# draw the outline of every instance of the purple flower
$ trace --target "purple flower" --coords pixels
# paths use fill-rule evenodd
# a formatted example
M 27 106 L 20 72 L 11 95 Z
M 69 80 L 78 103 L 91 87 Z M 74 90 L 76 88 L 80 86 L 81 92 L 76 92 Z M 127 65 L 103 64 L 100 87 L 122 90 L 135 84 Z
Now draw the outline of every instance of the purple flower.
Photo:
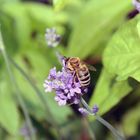
M 90 113 L 84 108 L 80 108 L 78 109 L 80 113 L 84 116 L 86 116 Z
M 55 67 L 51 69 L 48 77 L 49 80 L 54 79 L 55 79 L 57 71 L 56 73 L 56 67 Z
M 137 8 L 136 9 L 140 12 L 140 1 L 138 0 L 132 0 L 133 5 Z
M 94 105 L 90 112 L 87 112 L 89 111 L 85 108 L 80 108 L 78 109 L 80 113 L 84 116 L 87 116 L 89 114 L 97 115 L 95 114 L 97 113 L 99 109 L 97 105 Z
M 54 28 L 48 28 L 47 30 L 46 28 L 45 38 L 48 46 L 51 47 L 56 47 L 60 42 L 60 38 L 61 40 L 60 34 L 59 36 L 56 32 L 56 29 Z
M 55 67 L 51 69 L 48 77 L 47 80 L 45 80 L 44 84 L 45 92 L 50 92 L 55 91 L 56 95 L 55 97 L 55 101 L 57 101 L 60 106 L 62 106 L 68 104 L 78 104 L 80 101 L 80 97 L 88 90 L 84 90 L 87 88 L 83 88 L 80 84 L 79 82 L 73 82 L 75 81 L 74 78 L 74 74 L 69 72 L 64 68 L 66 67 L 62 67 L 62 70 L 57 72 Z
M 99 111 L 99 107 L 96 105 L 94 105 L 92 109 L 93 114 L 95 114 Z

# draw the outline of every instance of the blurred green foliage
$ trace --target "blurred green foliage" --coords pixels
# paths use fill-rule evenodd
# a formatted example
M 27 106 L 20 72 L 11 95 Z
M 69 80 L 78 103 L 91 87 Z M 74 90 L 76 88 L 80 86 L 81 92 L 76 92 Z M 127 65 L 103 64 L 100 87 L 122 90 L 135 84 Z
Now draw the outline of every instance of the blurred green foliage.
M 113 30 L 115 30 L 118 26 L 118 25 L 122 23 L 124 19 L 124 14 L 125 16 L 129 9 L 130 11 L 130 1 L 121 0 L 113 1 L 110 0 L 99 2 L 95 0 L 96 1 L 90 1 L 81 13 L 82 14 L 78 17 L 78 21 L 75 26 L 69 43 L 68 54 L 69 55 L 79 55 L 79 57 L 83 58 L 89 55 L 91 55 L 99 49 L 102 52 L 105 47 L 106 46 L 102 44 L 105 44 L 107 40 L 111 35 Z M 81 53 L 81 49 L 83 50 Z
M 118 74 L 117 75 L 117 80 L 121 81 L 125 80 L 129 77 L 131 77 L 137 80 L 138 81 L 140 81 L 139 64 L 140 57 L 139 53 L 140 49 L 139 44 L 140 43 L 139 36 L 139 25 L 140 27 L 139 18 L 140 18 L 138 15 L 138 17 L 129 22 L 120 28 L 119 30 L 114 36 L 110 42 L 107 49 L 105 50 L 104 57 L 103 57 L 105 68 L 112 73 Z M 120 60 L 121 57 L 121 62 Z
M 3 39 L 7 53 L 25 73 L 27 77 L 17 68 L 11 64 L 11 70 L 17 84 L 19 90 L 14 91 L 9 79 L 4 60 L 0 51 L 0 140 L 23 140 L 26 136 L 21 136 L 21 129 L 25 123 L 24 113 L 15 93 L 16 92 L 22 97 L 35 130 L 36 139 L 57 139 L 56 128 L 58 127 L 65 140 L 66 139 L 81 139 L 81 137 L 87 136 L 90 140 L 90 131 L 85 135 L 90 125 L 92 130 L 97 138 L 101 139 L 101 133 L 105 134 L 106 139 L 110 139 L 108 135 L 106 135 L 102 127 L 94 122 L 94 116 L 87 121 L 77 115 L 75 110 L 78 108 L 67 106 L 60 108 L 54 100 L 54 94 L 45 94 L 42 85 L 50 69 L 55 66 L 59 67 L 59 62 L 58 62 L 53 49 L 47 47 L 44 36 L 46 28 L 52 27 L 56 27 L 58 33 L 62 35 L 62 40 L 57 49 L 63 54 L 67 56 L 76 56 L 98 67 L 97 73 L 94 73 L 92 78 L 96 77 L 94 82 L 95 88 L 92 84 L 92 90 L 89 91 L 90 97 L 88 100 L 91 107 L 96 104 L 100 107 L 99 114 L 105 116 L 107 120 L 121 126 L 122 133 L 128 138 L 132 136 L 139 137 L 139 131 L 140 117 L 138 99 L 140 99 L 140 91 L 139 87 L 140 75 L 140 61 L 140 46 L 140 17 L 138 16 L 130 20 L 128 19 L 127 15 L 131 12 L 133 8 L 130 0 L 101 0 L 79 0 L 75 1 L 65 0 L 54 0 L 53 6 L 51 5 L 44 4 L 38 1 L 10 0 L 0 0 L 0 22 Z M 113 116 L 114 112 L 121 113 L 117 116 Z M 44 106 L 43 99 L 47 105 Z M 115 121 L 119 118 L 119 122 Z M 73 132 L 73 136 L 69 135 Z M 132 78 L 130 83 L 130 77 Z M 132 98 L 127 98 L 129 96 Z

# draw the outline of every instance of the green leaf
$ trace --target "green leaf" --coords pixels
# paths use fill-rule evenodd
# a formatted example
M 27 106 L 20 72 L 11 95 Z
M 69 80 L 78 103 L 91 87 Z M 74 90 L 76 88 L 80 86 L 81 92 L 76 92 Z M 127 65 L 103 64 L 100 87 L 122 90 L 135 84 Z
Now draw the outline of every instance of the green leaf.
M 116 34 L 115 34 L 110 42 L 107 47 L 104 53 L 103 59 L 104 65 L 109 72 L 112 73 L 116 74 L 118 75 L 117 79 L 120 80 L 125 80 L 129 77 L 132 77 L 140 82 L 140 24 L 139 19 L 140 21 L 140 16 L 137 16 L 136 18 L 123 25 Z
M 3 78 L 3 82 L 1 79 L 0 84 L 0 124 L 8 133 L 12 135 L 16 135 L 18 133 L 19 127 L 19 116 L 15 101 L 12 96 L 11 94 L 12 94 L 10 90 L 10 85 L 8 85 L 6 81 Z
M 129 94 L 132 89 L 131 88 L 128 84 L 127 81 L 119 81 L 121 82 L 115 81 L 115 75 L 113 74 L 108 73 L 105 69 L 103 69 L 98 82 L 96 86 L 95 91 L 90 101 L 90 105 L 93 106 L 95 104 L 97 104 L 99 107 L 99 114 L 101 114 L 101 115 L 107 112 L 108 111 L 114 106 L 118 103 L 119 103 L 120 100 L 128 94 Z
M 95 1 L 90 1 L 85 7 L 82 13 L 81 14 L 80 18 L 77 19 L 77 22 L 74 29 L 73 30 L 70 41 L 67 55 L 72 56 L 78 56 L 82 58 L 83 58 L 91 54 L 95 53 L 96 50 L 101 48 L 103 50 L 108 39 L 112 34 L 112 30 L 115 30 L 118 26 L 123 21 L 124 17 L 126 14 L 131 8 L 131 0 L 119 0 L 115 1 L 109 0 L 102 0 L 102 2 L 101 2 L 98 0 L 93 0 Z

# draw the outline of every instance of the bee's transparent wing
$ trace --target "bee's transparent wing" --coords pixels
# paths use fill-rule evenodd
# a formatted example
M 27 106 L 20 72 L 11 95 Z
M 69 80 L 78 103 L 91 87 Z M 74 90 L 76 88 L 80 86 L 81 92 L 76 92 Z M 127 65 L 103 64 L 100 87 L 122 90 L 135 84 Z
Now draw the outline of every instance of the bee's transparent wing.
M 58 52 L 56 52 L 56 56 L 57 56 L 59 62 L 60 62 L 63 66 L 66 59 L 66 57 L 62 55 Z
M 96 68 L 94 66 L 90 65 L 85 62 L 83 62 L 88 68 L 88 69 L 92 71 L 96 71 Z
M 96 71 L 96 68 L 94 66 L 87 64 L 86 64 L 89 70 L 94 71 Z

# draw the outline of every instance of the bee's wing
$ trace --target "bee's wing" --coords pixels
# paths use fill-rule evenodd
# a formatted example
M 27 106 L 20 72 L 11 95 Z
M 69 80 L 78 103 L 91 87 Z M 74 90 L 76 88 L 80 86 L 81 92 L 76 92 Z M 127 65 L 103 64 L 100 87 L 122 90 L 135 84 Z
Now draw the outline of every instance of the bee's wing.
M 64 65 L 64 61 L 66 60 L 66 57 L 62 55 L 58 52 L 56 52 L 56 56 L 57 56 L 59 62 L 63 65 Z
M 94 66 L 90 65 L 85 62 L 82 61 L 82 63 L 83 63 L 87 66 L 89 70 L 94 71 L 96 71 L 96 68 Z
M 96 68 L 94 66 L 87 64 L 86 64 L 89 70 L 94 71 L 96 71 Z

